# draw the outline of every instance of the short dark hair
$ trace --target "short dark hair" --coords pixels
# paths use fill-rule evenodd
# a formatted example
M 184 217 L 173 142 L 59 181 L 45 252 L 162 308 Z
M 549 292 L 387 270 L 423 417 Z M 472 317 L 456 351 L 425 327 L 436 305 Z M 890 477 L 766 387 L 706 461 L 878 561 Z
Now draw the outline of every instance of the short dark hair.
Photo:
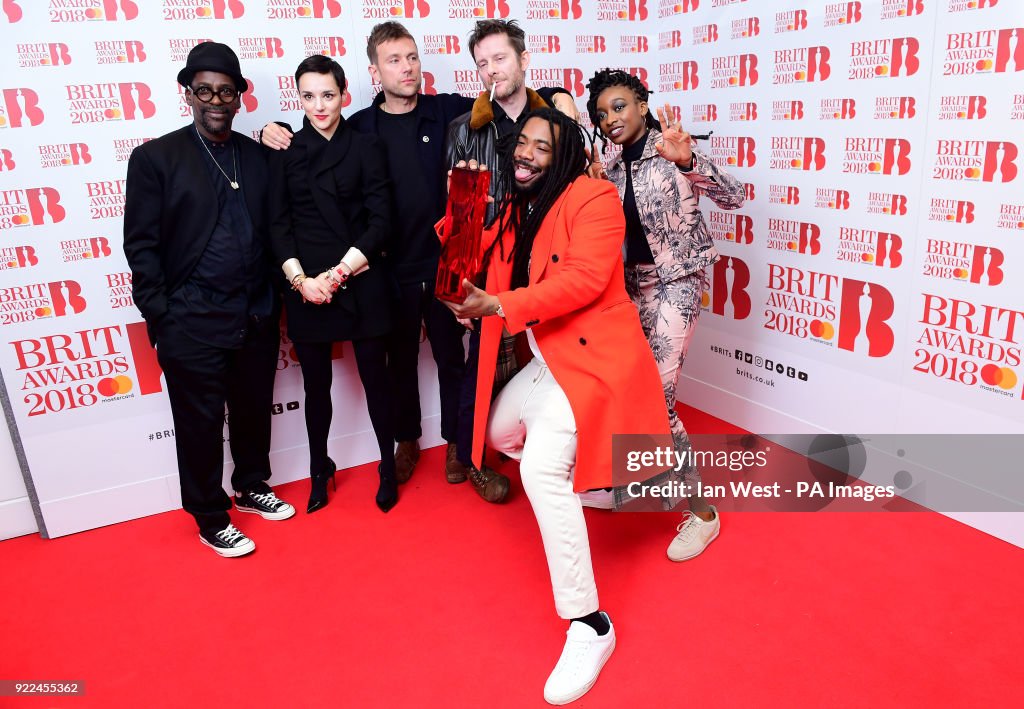
M 602 145 L 606 145 L 607 140 L 600 129 L 600 122 L 597 115 L 597 102 L 601 94 L 607 89 L 615 87 L 623 87 L 631 91 L 639 101 L 648 103 L 651 92 L 636 76 L 622 70 L 607 68 L 597 72 L 587 85 L 589 96 L 586 104 L 588 113 L 594 128 L 594 136 L 600 137 Z M 650 109 L 645 116 L 645 125 L 647 129 L 654 128 L 660 130 L 660 125 Z
M 344 71 L 339 63 L 327 56 L 317 54 L 308 57 L 299 64 L 295 72 L 296 91 L 297 90 L 300 77 L 305 73 L 331 74 L 336 81 L 340 91 L 346 90 L 346 80 Z
M 377 65 L 377 52 L 379 45 L 385 42 L 403 39 L 411 39 L 415 44 L 415 39 L 404 25 L 396 21 L 387 21 L 378 24 L 373 27 L 367 39 L 366 53 L 371 64 Z
M 516 20 L 486 19 L 477 21 L 473 30 L 469 35 L 468 43 L 471 56 L 475 59 L 475 47 L 486 37 L 498 34 L 506 34 L 512 46 L 519 56 L 526 51 L 525 33 Z

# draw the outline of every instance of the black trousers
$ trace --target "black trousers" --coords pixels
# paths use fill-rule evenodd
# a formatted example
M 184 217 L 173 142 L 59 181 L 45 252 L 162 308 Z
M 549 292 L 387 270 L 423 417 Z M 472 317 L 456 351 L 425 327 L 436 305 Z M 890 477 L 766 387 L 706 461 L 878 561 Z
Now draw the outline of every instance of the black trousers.
M 455 443 L 459 424 L 459 401 L 465 365 L 464 337 L 467 330 L 458 323 L 451 311 L 434 297 L 434 282 L 422 281 L 400 285 L 400 294 L 394 327 L 388 341 L 388 365 L 394 411 L 393 415 L 395 441 L 415 441 L 422 435 L 418 375 L 421 323 L 425 325 L 426 334 L 438 372 L 441 418 L 441 435 L 448 442 Z
M 328 458 L 327 443 L 333 411 L 331 389 L 333 376 L 332 343 L 295 342 L 294 345 L 302 373 L 305 396 L 305 416 L 310 455 L 310 474 L 318 474 L 324 471 Z M 381 468 L 383 476 L 394 475 L 393 434 L 390 391 L 387 368 L 387 338 L 381 336 L 352 340 L 358 372 L 366 397 L 368 412 L 381 455 Z
M 204 344 L 190 337 L 174 321 L 161 324 L 157 339 L 157 357 L 164 372 L 175 428 L 175 439 L 183 508 L 194 517 L 202 531 L 214 531 L 228 525 L 232 499 L 223 490 L 223 434 L 226 404 L 230 449 L 234 464 L 231 481 L 235 491 L 263 490 L 271 474 L 269 459 L 274 380 L 279 352 L 279 321 L 274 317 L 250 323 L 247 340 L 240 349 L 227 349 Z
M 470 332 L 467 361 L 460 387 L 456 457 L 463 465 L 472 466 L 472 450 L 476 392 L 479 359 L 480 341 L 479 321 Z

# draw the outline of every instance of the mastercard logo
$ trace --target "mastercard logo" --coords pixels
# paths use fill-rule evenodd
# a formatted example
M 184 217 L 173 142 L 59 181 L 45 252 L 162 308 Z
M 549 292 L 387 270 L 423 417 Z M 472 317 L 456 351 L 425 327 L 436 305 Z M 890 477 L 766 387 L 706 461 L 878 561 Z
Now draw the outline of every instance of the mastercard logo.
M 869 171 L 873 173 L 877 173 L 881 171 L 881 167 L 882 167 L 881 163 L 877 162 L 878 161 L 874 161 L 869 163 L 868 167 Z
M 979 71 L 991 71 L 994 65 L 993 61 L 989 59 L 979 60 L 976 64 L 976 69 Z
M 800 159 L 792 159 L 790 163 L 791 167 L 796 168 L 801 168 L 802 166 L 802 160 Z
M 98 8 L 90 8 L 85 11 L 85 17 L 90 20 L 101 19 L 102 15 L 102 11 Z
M 1010 390 L 1016 387 L 1018 380 L 1017 374 L 1007 367 L 999 367 L 998 365 L 989 363 L 981 369 L 981 380 L 990 386 L 997 387 L 1006 390 Z
M 17 267 L 17 262 L 15 261 L 8 261 L 6 265 L 8 268 L 12 268 Z
M 821 339 L 830 340 L 834 337 L 835 331 L 833 324 L 831 322 L 815 319 L 810 322 L 810 332 L 813 337 L 816 337 Z
M 104 116 L 109 119 L 118 119 L 122 117 L 122 113 L 120 109 L 116 108 L 109 108 L 104 110 Z
M 861 260 L 866 263 L 874 263 L 874 255 L 869 253 L 862 253 Z
M 307 17 L 311 15 L 312 11 L 310 7 L 304 6 L 297 9 L 297 14 L 301 17 Z
M 875 68 L 875 72 L 876 76 L 887 76 L 889 73 L 889 69 L 888 65 L 880 65 Z
M 980 177 L 981 173 L 980 168 L 972 167 L 964 169 L 964 176 L 969 179 L 976 179 Z
M 806 78 L 806 72 L 804 71 L 797 71 L 794 75 L 795 80 L 800 81 L 804 81 Z
M 16 226 L 23 226 L 28 224 L 30 220 L 29 215 L 25 214 L 14 215 L 11 219 L 11 223 Z
M 735 236 L 733 232 L 728 232 L 726 235 L 726 239 L 729 241 L 733 241 L 735 240 Z
M 1 115 L 0 116 L 0 127 L 3 127 L 7 125 L 7 121 L 5 116 Z
M 953 271 L 953 276 L 959 279 L 963 279 L 967 278 L 968 274 L 967 270 L 963 268 L 955 268 Z
M 391 7 L 390 12 L 391 16 L 401 16 L 402 14 L 402 9 L 397 7 Z
M 211 8 L 207 7 L 200 7 L 196 9 L 196 15 L 201 18 L 206 18 L 212 16 L 212 12 Z
M 739 82 L 739 78 L 735 76 L 731 76 L 733 77 L 730 77 L 728 82 L 730 86 L 737 86 Z
M 484 14 L 484 9 L 482 8 L 475 8 L 473 12 L 474 16 L 478 17 L 482 17 Z
M 701 297 L 701 303 L 702 307 L 708 307 L 710 304 L 710 295 L 708 291 L 703 291 Z
M 43 307 L 36 308 L 34 312 L 37 317 L 48 317 L 52 315 L 52 309 L 47 306 L 41 306 Z
M 787 243 L 787 247 L 790 251 L 794 251 L 796 250 L 798 246 L 797 242 L 793 241 L 791 241 Z
M 734 156 L 729 156 L 727 159 L 727 164 L 732 165 L 736 165 L 737 163 L 737 158 Z
M 97 390 L 103 397 L 110 397 L 129 393 L 133 387 L 133 383 L 132 379 L 124 375 L 119 375 L 115 377 L 108 377 L 100 380 L 97 384 Z

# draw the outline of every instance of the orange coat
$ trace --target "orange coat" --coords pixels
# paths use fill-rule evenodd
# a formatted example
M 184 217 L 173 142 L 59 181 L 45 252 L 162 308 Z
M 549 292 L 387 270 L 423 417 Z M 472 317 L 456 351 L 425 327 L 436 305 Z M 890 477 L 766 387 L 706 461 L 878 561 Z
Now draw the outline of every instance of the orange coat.
M 515 335 L 530 327 L 551 373 L 565 392 L 574 414 L 578 435 L 575 491 L 612 486 L 612 433 L 670 434 L 662 384 L 654 358 L 641 328 L 638 314 L 625 289 L 621 249 L 626 226 L 621 203 L 613 184 L 579 176 L 558 199 L 543 222 L 533 244 L 528 287 L 510 290 L 512 266 L 495 251 L 486 276 L 486 291 L 499 297 L 506 319 L 495 316 L 483 317 L 474 420 L 473 461 L 481 466 L 502 325 Z M 484 234 L 483 242 L 490 244 L 496 237 L 496 225 Z M 506 233 L 506 255 L 513 239 Z

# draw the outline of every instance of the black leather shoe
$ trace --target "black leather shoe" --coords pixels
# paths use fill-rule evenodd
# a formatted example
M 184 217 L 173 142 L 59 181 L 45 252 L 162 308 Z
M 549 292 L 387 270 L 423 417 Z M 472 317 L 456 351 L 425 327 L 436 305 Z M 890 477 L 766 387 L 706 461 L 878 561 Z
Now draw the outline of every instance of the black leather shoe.
M 307 514 L 310 514 L 326 506 L 328 502 L 327 486 L 328 480 L 330 480 L 336 493 L 336 484 L 335 480 L 336 466 L 333 460 L 328 458 L 323 470 L 319 474 L 311 475 L 311 490 L 307 506 Z
M 376 504 L 381 511 L 385 513 L 389 511 L 397 504 L 398 498 L 398 484 L 393 472 L 389 474 L 384 473 L 380 464 L 378 466 L 378 473 L 380 477 L 380 481 L 375 500 Z

